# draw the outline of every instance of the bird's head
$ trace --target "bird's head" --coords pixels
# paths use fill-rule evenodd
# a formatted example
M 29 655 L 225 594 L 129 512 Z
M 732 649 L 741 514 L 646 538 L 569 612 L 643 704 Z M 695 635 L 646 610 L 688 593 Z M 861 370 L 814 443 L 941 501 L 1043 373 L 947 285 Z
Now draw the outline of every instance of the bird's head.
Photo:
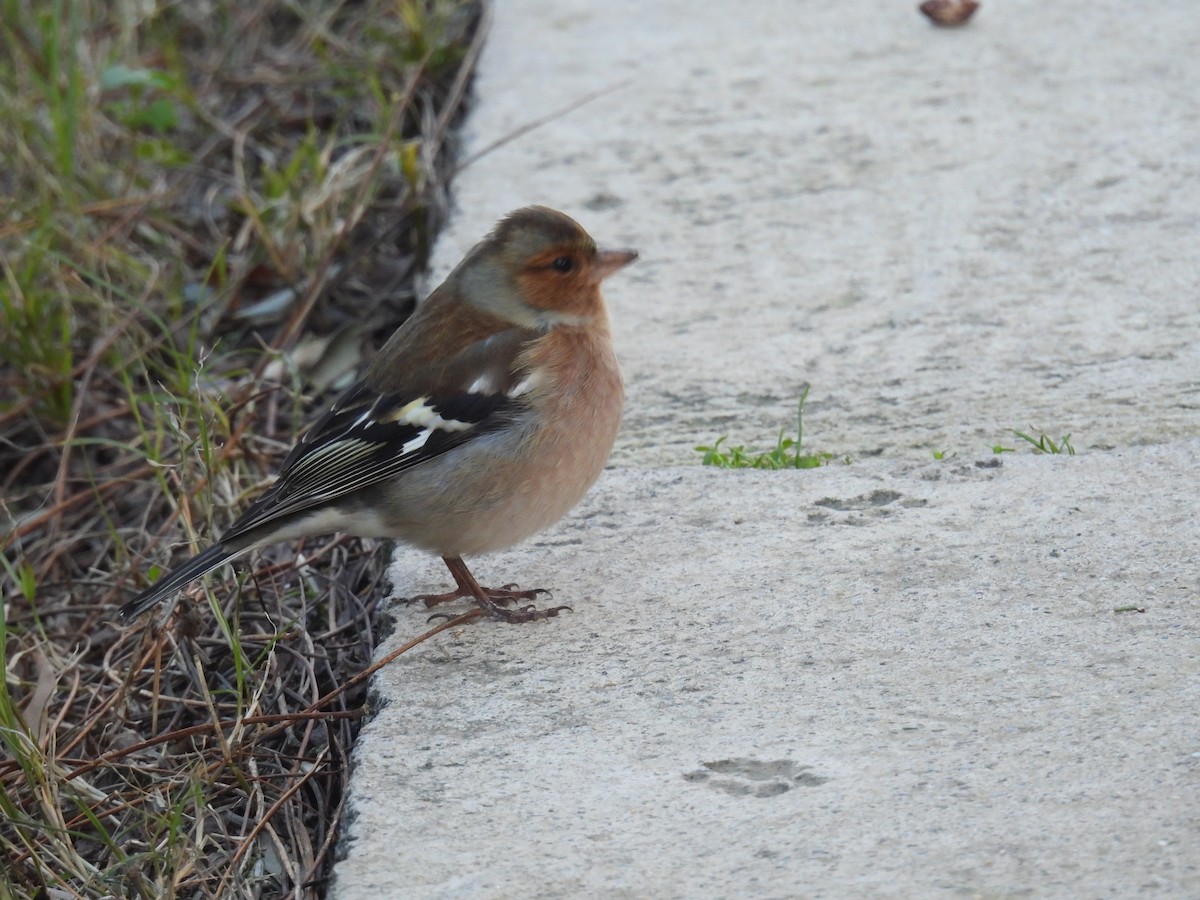
M 638 258 L 633 250 L 599 250 L 591 237 L 577 222 L 562 213 L 545 207 L 535 206 L 518 210 L 503 218 L 491 233 L 471 251 L 452 277 L 464 298 L 469 304 L 523 326 L 545 329 L 560 325 L 583 324 L 605 314 L 599 286 L 604 278 Z

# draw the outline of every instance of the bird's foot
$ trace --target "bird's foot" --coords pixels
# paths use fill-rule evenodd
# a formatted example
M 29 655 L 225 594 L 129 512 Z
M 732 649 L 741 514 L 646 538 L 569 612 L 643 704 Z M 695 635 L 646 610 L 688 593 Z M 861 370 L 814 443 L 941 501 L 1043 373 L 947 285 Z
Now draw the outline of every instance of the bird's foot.
M 485 596 L 494 603 L 502 606 L 523 601 L 534 601 L 541 595 L 550 596 L 551 592 L 547 589 L 540 588 L 525 590 L 520 590 L 517 584 L 507 584 L 499 588 L 480 587 Z M 453 591 L 437 594 L 422 594 L 407 598 L 401 598 L 401 602 L 409 605 L 420 602 L 428 608 L 461 599 L 476 600 L 476 596 L 468 586 L 462 586 Z
M 457 590 L 443 594 L 422 595 L 412 598 L 408 602 L 423 601 L 427 608 L 461 598 L 468 598 L 473 600 L 479 613 L 500 621 L 514 624 L 555 617 L 569 606 L 559 606 L 541 610 L 527 602 L 535 600 L 541 595 L 550 595 L 550 590 L 543 589 L 520 590 L 517 584 L 507 584 L 500 588 L 486 588 L 479 585 L 460 557 L 443 556 L 443 560 L 457 583 Z M 456 618 L 443 614 L 435 614 L 432 618 Z M 517 604 L 523 601 L 528 605 L 506 608 L 511 604 Z
M 510 609 L 489 598 L 489 603 L 479 602 L 479 607 L 492 618 L 512 624 L 517 624 L 532 621 L 557 617 L 560 611 L 565 610 L 572 611 L 571 607 L 564 605 L 540 609 L 531 604 L 521 607 Z M 514 592 L 510 591 L 507 593 L 530 593 L 534 592 Z M 543 590 L 542 593 L 550 593 Z
M 438 594 L 420 594 L 409 597 L 398 598 L 400 602 L 406 605 L 412 605 L 418 603 L 422 603 L 428 608 L 466 597 L 472 597 L 471 593 L 462 589 Z
M 476 603 L 476 612 L 494 619 L 512 624 L 516 624 L 557 617 L 561 610 L 571 611 L 571 607 L 564 605 L 540 609 L 531 604 L 508 609 L 510 604 L 536 599 L 540 595 L 550 595 L 550 590 L 544 589 L 518 590 L 516 585 L 506 585 L 501 588 L 481 588 L 482 598 L 469 591 L 432 595 L 420 595 L 405 600 L 409 603 L 421 601 L 429 607 L 461 598 L 470 599 Z M 447 613 L 435 613 L 429 619 L 453 619 L 456 615 Z
M 461 616 L 470 616 L 469 622 L 480 618 L 488 617 L 511 624 L 519 624 L 532 621 L 557 617 L 560 611 L 564 610 L 573 611 L 571 607 L 563 605 L 542 610 L 532 605 L 511 609 L 497 605 L 485 605 L 481 604 Z M 428 621 L 433 621 L 439 619 L 450 620 L 460 617 L 449 613 L 435 613 L 430 616 Z

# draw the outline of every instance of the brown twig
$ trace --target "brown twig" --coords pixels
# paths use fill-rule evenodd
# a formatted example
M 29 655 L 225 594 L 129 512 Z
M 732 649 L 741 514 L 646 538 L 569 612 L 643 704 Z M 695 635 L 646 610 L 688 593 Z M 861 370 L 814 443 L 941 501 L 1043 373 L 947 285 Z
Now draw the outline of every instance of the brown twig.
M 617 91 L 633 83 L 634 79 L 629 78 L 588 94 L 553 112 L 519 126 L 471 155 L 454 167 L 448 177 L 453 178 L 479 160 L 513 141 L 573 112 L 578 109 L 594 101 Z

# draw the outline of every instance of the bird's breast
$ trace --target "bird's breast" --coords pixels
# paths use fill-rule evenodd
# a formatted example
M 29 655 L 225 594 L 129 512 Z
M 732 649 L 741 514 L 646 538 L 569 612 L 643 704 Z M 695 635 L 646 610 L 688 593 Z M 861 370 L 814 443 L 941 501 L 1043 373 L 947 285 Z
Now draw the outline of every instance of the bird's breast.
M 606 334 L 559 328 L 531 343 L 522 354 L 522 368 L 533 376 L 521 398 L 523 409 L 505 426 L 419 467 L 390 498 L 389 515 L 394 536 L 446 556 L 471 556 L 509 547 L 555 523 L 579 502 L 599 476 L 611 452 L 619 428 L 623 402 L 623 389 L 617 361 Z

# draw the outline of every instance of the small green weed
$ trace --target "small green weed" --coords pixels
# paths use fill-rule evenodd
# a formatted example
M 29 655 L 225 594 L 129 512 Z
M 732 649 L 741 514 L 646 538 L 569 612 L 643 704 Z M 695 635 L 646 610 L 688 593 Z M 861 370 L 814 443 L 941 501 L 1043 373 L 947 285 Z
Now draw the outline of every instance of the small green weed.
M 1056 442 L 1043 432 L 1039 432 L 1037 439 L 1028 433 L 1015 430 L 1010 432 L 1033 447 L 1033 453 L 1075 455 L 1075 449 L 1070 442 L 1071 434 L 1064 435 Z M 994 454 L 999 454 L 1007 452 L 1015 452 L 1017 448 L 1005 447 L 997 443 L 992 449 Z
M 804 408 L 809 389 L 806 384 L 798 401 L 796 437 L 785 437 L 785 431 L 781 429 L 777 443 L 773 449 L 763 452 L 748 451 L 744 445 L 722 448 L 728 436 L 721 436 L 711 445 L 696 446 L 696 451 L 703 454 L 702 464 L 724 468 L 782 469 L 787 468 L 808 469 L 817 468 L 833 459 L 833 453 L 823 452 L 808 454 L 802 453 L 803 425 Z

